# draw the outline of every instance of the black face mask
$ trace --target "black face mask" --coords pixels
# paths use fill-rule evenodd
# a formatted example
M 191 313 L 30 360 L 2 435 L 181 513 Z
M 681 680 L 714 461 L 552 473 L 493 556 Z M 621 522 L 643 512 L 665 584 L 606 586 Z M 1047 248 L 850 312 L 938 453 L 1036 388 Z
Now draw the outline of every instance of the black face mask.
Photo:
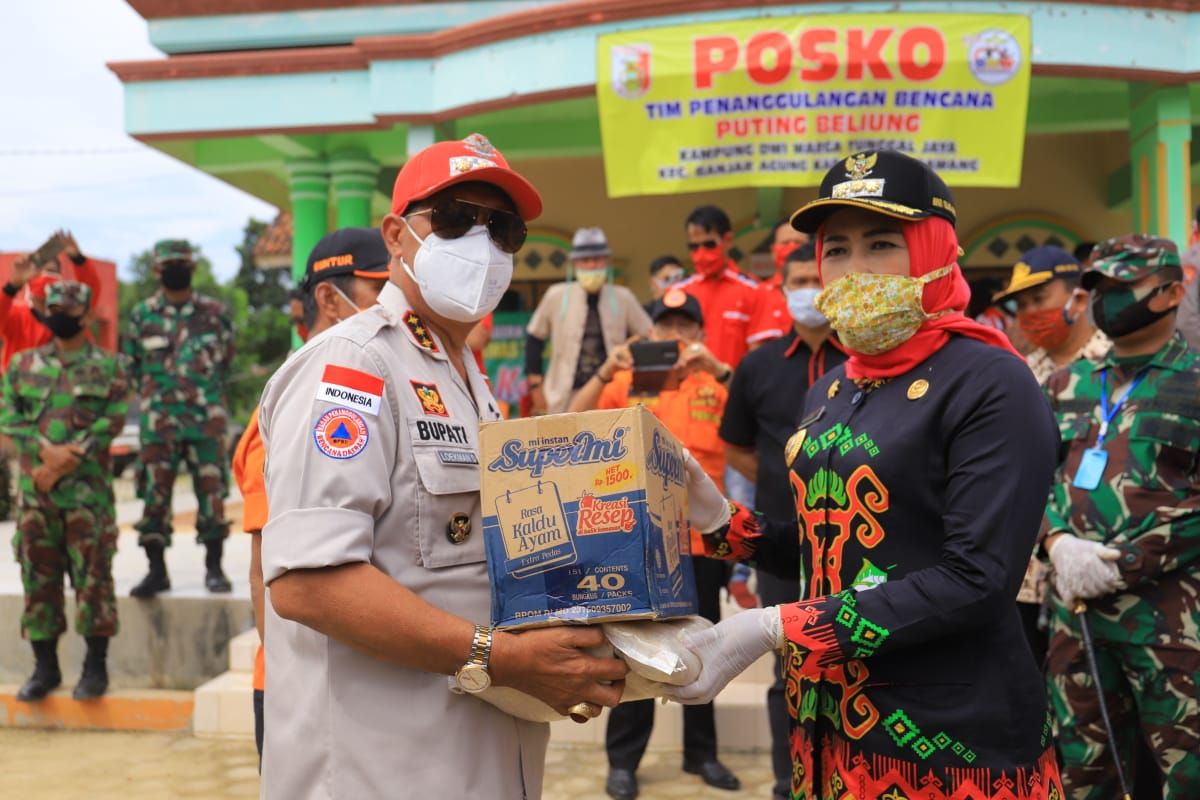
M 190 287 L 192 279 L 192 270 L 190 265 L 184 262 L 167 262 L 162 268 L 160 277 L 163 286 L 168 290 L 179 291 Z
M 1110 338 L 1116 339 L 1137 331 L 1161 319 L 1173 310 L 1155 311 L 1148 307 L 1154 297 L 1172 284 L 1168 283 L 1157 286 L 1139 300 L 1132 289 L 1127 287 L 1114 288 L 1103 292 L 1093 292 L 1090 306 L 1093 319 L 1097 327 Z
M 82 317 L 70 315 L 64 312 L 55 312 L 45 316 L 41 321 L 57 339 L 71 339 L 82 331 Z

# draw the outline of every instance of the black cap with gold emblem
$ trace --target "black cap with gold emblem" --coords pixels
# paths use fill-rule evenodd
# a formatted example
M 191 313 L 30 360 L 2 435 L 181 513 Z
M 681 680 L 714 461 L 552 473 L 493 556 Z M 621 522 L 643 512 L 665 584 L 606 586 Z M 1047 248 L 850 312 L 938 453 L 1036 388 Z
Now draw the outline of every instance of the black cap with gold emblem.
M 670 313 L 680 313 L 703 325 L 704 321 L 701 305 L 696 298 L 677 287 L 672 287 L 664 294 L 662 298 L 654 303 L 649 312 L 650 319 L 655 322 Z
M 956 223 L 956 212 L 952 195 L 943 180 L 924 162 L 895 151 L 869 151 L 852 155 L 832 168 L 822 181 L 819 197 L 796 211 L 791 218 L 792 227 L 812 235 L 829 216 L 840 207 L 858 207 L 903 220 L 919 220 L 935 215 L 948 220 L 952 225 Z

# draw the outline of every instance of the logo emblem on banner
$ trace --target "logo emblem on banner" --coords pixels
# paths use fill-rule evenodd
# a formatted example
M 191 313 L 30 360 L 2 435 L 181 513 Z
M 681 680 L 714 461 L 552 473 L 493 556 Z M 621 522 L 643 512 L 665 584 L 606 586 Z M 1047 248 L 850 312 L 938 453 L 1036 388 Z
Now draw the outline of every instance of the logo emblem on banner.
M 977 37 L 969 41 L 968 64 L 973 75 L 982 83 L 989 85 L 1001 85 L 1016 75 L 1021 63 L 1021 47 L 1013 36 L 1006 31 L 992 29 L 983 32 Z
M 362 416 L 356 412 L 348 409 L 336 408 L 323 414 L 314 425 L 314 440 L 318 449 L 327 456 L 339 460 L 350 459 L 362 452 L 369 439 L 368 427 Z
M 649 90 L 651 82 L 650 69 L 651 50 L 648 45 L 621 45 L 612 47 L 611 55 L 613 88 L 618 95 L 626 99 L 635 99 L 641 97 Z

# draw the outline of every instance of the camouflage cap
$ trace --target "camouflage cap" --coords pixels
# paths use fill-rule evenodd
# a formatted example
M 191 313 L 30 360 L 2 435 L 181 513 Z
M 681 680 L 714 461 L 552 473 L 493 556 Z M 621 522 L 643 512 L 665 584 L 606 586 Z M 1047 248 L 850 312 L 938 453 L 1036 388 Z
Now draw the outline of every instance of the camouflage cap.
M 192 261 L 194 257 L 193 248 L 187 240 L 164 239 L 155 243 L 153 251 L 155 260 L 161 262 L 176 260 Z
M 46 307 L 56 305 L 65 306 L 80 305 L 86 308 L 90 305 L 91 295 L 90 287 L 78 281 L 64 279 L 52 283 L 47 286 L 45 292 Z
M 1114 237 L 1097 244 L 1091 255 L 1091 262 L 1081 278 L 1081 286 L 1089 291 L 1102 276 L 1123 282 L 1135 282 L 1166 267 L 1181 268 L 1181 261 L 1176 244 L 1169 239 L 1143 234 L 1128 234 Z

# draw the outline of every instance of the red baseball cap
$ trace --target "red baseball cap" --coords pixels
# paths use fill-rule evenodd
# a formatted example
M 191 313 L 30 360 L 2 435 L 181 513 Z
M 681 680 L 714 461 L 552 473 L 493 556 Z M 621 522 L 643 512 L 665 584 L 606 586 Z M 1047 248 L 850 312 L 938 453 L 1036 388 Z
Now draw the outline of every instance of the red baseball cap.
M 37 275 L 29 280 L 29 289 L 32 296 L 38 299 L 45 299 L 46 287 L 62 279 L 59 275 L 51 273 L 42 273 Z
M 506 160 L 483 134 L 474 133 L 459 141 L 438 142 L 424 149 L 408 160 L 398 174 L 394 185 L 392 199 L 392 213 L 402 214 L 411 203 L 423 199 L 449 186 L 467 182 L 481 182 L 494 185 L 508 195 L 522 219 L 528 221 L 537 218 L 542 212 L 542 201 L 538 192 L 528 180 L 510 168 Z

